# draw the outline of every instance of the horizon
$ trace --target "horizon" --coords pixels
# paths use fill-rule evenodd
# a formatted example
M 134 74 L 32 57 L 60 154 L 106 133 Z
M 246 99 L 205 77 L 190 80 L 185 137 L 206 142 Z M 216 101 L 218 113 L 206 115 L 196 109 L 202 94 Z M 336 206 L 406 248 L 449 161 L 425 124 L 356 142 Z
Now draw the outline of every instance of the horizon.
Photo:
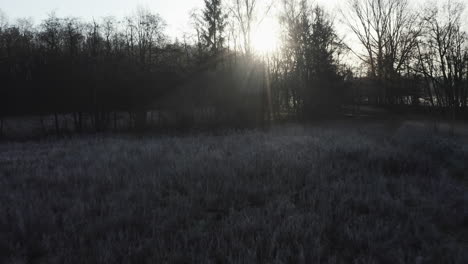
M 138 8 L 142 7 L 161 16 L 166 25 L 164 32 L 170 42 L 181 41 L 187 36 L 192 43 L 195 34 L 190 19 L 190 14 L 193 10 L 200 12 L 204 6 L 204 0 L 178 0 L 169 2 L 158 0 L 154 1 L 148 0 L 127 1 L 121 0 L 102 0 L 98 1 L 84 0 L 78 2 L 71 0 L 45 0 L 40 3 L 23 0 L 10 1 L 0 0 L 0 12 L 4 13 L 8 23 L 13 24 L 20 19 L 28 19 L 37 27 L 49 14 L 54 13 L 59 17 L 75 17 L 84 21 L 99 20 L 106 17 L 113 17 L 120 19 L 135 14 Z M 254 34 L 254 45 L 260 42 L 260 47 L 253 47 L 258 54 L 274 53 L 279 47 L 280 40 L 278 12 L 281 8 L 281 0 L 266 0 L 259 3 L 274 3 L 273 9 L 262 19 L 262 23 L 252 30 Z M 356 52 L 361 53 L 365 52 L 355 36 L 341 20 L 340 9 L 345 5 L 347 1 L 331 0 L 314 0 L 314 4 L 321 6 L 330 16 L 334 22 L 334 26 L 340 38 Z M 361 62 L 353 52 L 348 52 L 342 59 L 349 65 L 358 68 Z M 408 0 L 413 8 L 432 0 Z M 465 15 L 463 26 L 468 29 L 468 19 Z M 226 5 L 232 0 L 223 0 L 222 3 Z M 468 0 L 460 0 L 467 6 Z
M 203 8 L 204 4 L 204 0 L 178 0 L 169 2 L 160 0 L 153 1 L 149 0 L 128 1 L 120 0 L 102 0 L 98 1 L 84 0 L 78 2 L 70 0 L 45 0 L 40 2 L 32 2 L 29 0 L 16 0 L 14 1 L 0 0 L 0 10 L 5 13 L 9 22 L 13 23 L 19 19 L 31 19 L 36 26 L 52 12 L 55 12 L 58 17 L 76 17 L 88 21 L 94 19 L 98 19 L 109 16 L 120 18 L 133 14 L 138 7 L 146 8 L 160 15 L 167 24 L 166 33 L 174 40 L 181 37 L 186 32 L 192 30 L 190 23 L 190 12 L 193 10 L 199 10 Z M 335 10 L 340 2 L 339 0 L 319 0 L 314 1 L 323 7 L 330 13 Z M 277 19 L 273 9 L 268 16 L 273 19 Z M 277 4 L 281 2 L 277 0 L 271 0 Z M 223 1 L 224 4 L 230 1 Z M 23 7 L 30 6 L 27 8 Z

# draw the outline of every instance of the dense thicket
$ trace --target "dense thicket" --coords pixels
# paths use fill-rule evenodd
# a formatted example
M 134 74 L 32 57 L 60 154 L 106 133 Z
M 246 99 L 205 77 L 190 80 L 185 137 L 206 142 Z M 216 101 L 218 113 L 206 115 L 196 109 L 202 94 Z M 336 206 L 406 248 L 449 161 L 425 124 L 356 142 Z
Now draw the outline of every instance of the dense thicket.
M 450 0 L 444 5 L 433 4 L 419 12 L 410 8 L 408 0 L 392 0 L 372 1 L 350 0 L 343 19 L 361 46 L 344 43 L 336 31 L 336 24 L 321 7 L 311 5 L 308 0 L 283 1 L 279 7 L 282 45 L 277 52 L 266 56 L 257 56 L 252 48 L 252 30 L 272 6 L 260 11 L 257 0 L 223 2 L 219 0 L 205 0 L 205 8 L 193 14 L 195 36 L 192 40 L 184 37 L 184 41 L 169 41 L 165 29 L 165 22 L 157 13 L 139 7 L 133 15 L 120 19 L 109 17 L 87 22 L 71 17 L 61 18 L 52 13 L 37 26 L 22 18 L 9 25 L 3 15 L 0 22 L 0 118 L 19 115 L 54 115 L 56 132 L 61 131 L 60 116 L 72 116 L 75 131 L 116 129 L 123 113 L 128 113 L 127 126 L 141 130 L 147 127 L 148 112 L 156 112 L 159 120 L 166 120 L 168 124 L 186 127 L 199 125 L 259 126 L 274 120 L 289 118 L 303 120 L 337 114 L 344 104 L 374 103 L 384 105 L 425 105 L 455 113 L 466 111 L 468 92 L 468 56 L 466 42 L 467 37 L 461 22 L 463 6 Z M 343 62 L 341 55 L 349 51 L 361 60 L 363 67 L 353 72 Z

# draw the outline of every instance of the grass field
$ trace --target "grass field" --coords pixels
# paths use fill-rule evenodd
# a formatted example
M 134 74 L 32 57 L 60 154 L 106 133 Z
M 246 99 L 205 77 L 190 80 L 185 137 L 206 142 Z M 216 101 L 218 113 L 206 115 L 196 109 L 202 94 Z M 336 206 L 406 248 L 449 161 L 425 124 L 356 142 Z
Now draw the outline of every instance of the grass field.
M 306 128 L 296 126 L 276 128 L 267 131 L 232 131 L 215 135 L 149 136 L 134 137 L 126 135 L 86 136 L 64 139 L 0 144 L 0 263 L 390 263 L 468 263 L 468 138 L 462 135 L 450 137 L 445 133 L 436 133 L 427 127 L 414 125 L 390 126 L 379 124 L 360 125 L 332 125 Z

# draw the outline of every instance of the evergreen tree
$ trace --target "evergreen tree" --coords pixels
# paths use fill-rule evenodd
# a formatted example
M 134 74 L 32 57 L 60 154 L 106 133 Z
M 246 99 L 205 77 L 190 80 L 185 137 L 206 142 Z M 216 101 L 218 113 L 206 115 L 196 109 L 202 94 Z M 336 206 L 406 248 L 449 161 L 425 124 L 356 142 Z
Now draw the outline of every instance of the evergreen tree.
M 290 65 L 289 73 L 295 82 L 290 85 L 292 100 L 298 114 L 302 114 L 305 119 L 314 116 L 322 116 L 326 113 L 332 113 L 339 107 L 340 103 L 342 79 L 338 71 L 338 64 L 337 57 L 341 48 L 341 40 L 337 37 L 333 23 L 326 15 L 323 9 L 318 6 L 311 8 L 308 0 L 301 0 L 294 5 L 285 0 L 285 12 L 282 17 L 282 20 L 286 30 L 284 51 L 287 56 L 285 65 Z
M 203 31 L 203 38 L 205 42 L 206 47 L 208 48 L 212 55 L 216 56 L 222 51 L 224 44 L 225 39 L 224 34 L 226 23 L 226 15 L 222 11 L 222 5 L 221 0 L 205 0 L 205 8 L 203 11 L 203 18 L 206 23 L 206 27 Z

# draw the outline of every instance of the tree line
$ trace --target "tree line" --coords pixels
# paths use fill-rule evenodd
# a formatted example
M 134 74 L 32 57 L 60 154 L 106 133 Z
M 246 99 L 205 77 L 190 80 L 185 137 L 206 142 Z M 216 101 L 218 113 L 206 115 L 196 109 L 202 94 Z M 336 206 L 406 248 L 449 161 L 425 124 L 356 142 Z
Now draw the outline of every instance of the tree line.
M 443 110 L 466 111 L 468 86 L 467 80 L 468 74 L 467 68 L 468 56 L 466 42 L 467 37 L 462 20 L 465 7 L 462 2 L 454 1 L 428 1 L 418 9 L 411 8 L 409 0 L 364 1 L 352 0 L 349 4 L 347 12 L 342 12 L 346 24 L 356 37 L 362 48 L 362 53 L 354 52 L 364 65 L 366 70 L 364 76 L 371 81 L 374 87 L 374 102 L 380 104 L 425 104 Z
M 150 9 L 137 8 L 134 14 L 121 19 L 110 16 L 88 22 L 72 17 L 59 17 L 52 13 L 37 26 L 27 19 L 19 19 L 14 23 L 8 23 L 5 15 L 0 13 L 0 114 L 1 128 L 6 117 L 26 115 L 53 116 L 55 131 L 61 133 L 60 119 L 66 116 L 73 120 L 73 130 L 79 132 L 92 130 L 101 131 L 118 128 L 124 118 L 127 128 L 141 130 L 148 127 L 153 113 L 157 113 L 158 124 L 164 126 L 172 125 L 187 128 L 198 126 L 263 126 L 275 120 L 298 120 L 303 121 L 341 114 L 344 105 L 366 103 L 385 106 L 405 105 L 422 106 L 453 114 L 466 113 L 468 93 L 468 53 L 462 19 L 464 8 L 463 3 L 450 0 L 444 3 L 428 2 L 421 8 L 412 8 L 408 0 L 349 0 L 336 19 L 322 7 L 307 0 L 279 1 L 244 0 L 204 0 L 204 8 L 191 14 L 193 28 L 181 38 L 171 41 L 167 35 L 165 19 Z M 281 45 L 275 53 L 259 55 L 253 50 L 252 37 L 255 28 L 272 9 L 278 10 Z M 353 42 L 345 41 L 338 33 L 338 20 L 347 27 Z M 349 56 L 360 63 L 358 68 L 350 67 Z

